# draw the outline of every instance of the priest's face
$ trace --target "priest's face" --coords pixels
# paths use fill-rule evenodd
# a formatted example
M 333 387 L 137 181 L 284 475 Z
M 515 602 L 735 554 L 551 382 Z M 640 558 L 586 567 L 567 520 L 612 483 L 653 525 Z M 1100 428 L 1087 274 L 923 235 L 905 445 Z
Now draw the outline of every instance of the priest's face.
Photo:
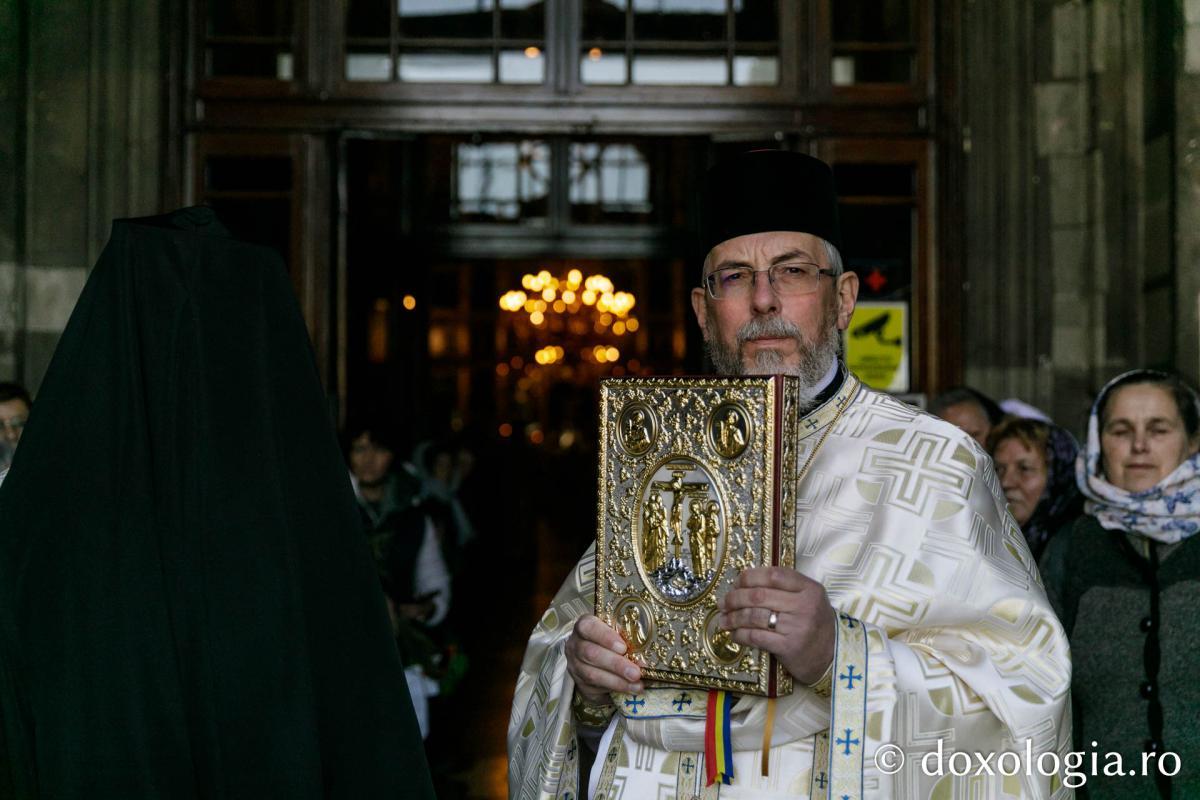
M 796 232 L 768 232 L 735 237 L 715 246 L 704 263 L 704 278 L 716 270 L 738 267 L 758 270 L 749 291 L 713 299 L 703 286 L 692 290 L 692 302 L 713 367 L 721 374 L 790 374 L 799 377 L 805 387 L 813 389 L 833 364 L 839 350 L 839 333 L 848 326 L 857 297 L 858 279 L 852 272 L 833 277 L 820 275 L 815 292 L 781 295 L 772 287 L 767 271 L 774 264 L 806 262 L 829 268 L 829 258 L 824 242 L 814 235 Z

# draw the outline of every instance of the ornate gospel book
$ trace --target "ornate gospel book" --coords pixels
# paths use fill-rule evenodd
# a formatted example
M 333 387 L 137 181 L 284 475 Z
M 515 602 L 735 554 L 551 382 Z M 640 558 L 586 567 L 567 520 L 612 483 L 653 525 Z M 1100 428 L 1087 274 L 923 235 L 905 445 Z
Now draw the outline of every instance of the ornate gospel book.
M 609 379 L 602 381 L 600 403 L 600 453 L 595 614 L 623 635 L 631 658 L 643 666 L 647 680 L 771 697 L 791 693 L 792 678 L 769 653 L 737 644 L 717 624 L 719 599 L 734 586 L 740 571 L 752 566 L 795 565 L 794 510 L 798 389 L 793 377 L 772 376 L 737 378 L 681 377 Z

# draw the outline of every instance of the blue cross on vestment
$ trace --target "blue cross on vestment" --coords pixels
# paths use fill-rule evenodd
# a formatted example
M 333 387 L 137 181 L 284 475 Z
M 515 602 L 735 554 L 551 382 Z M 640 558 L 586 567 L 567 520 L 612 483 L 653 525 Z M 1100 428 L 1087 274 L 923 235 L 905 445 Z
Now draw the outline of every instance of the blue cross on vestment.
M 845 793 L 842 797 L 842 800 L 850 800 L 850 796 L 846 794 Z
M 631 714 L 636 715 L 639 713 L 640 707 L 645 705 L 646 701 L 635 695 L 635 696 L 624 701 L 624 705 L 631 709 Z
M 855 665 L 851 664 L 845 673 L 839 675 L 839 679 L 847 681 L 847 689 L 852 690 L 854 687 L 854 681 L 858 680 L 861 681 L 865 677 L 861 674 L 855 674 Z
M 693 761 L 688 756 L 683 763 L 682 766 L 686 774 L 690 775 L 691 772 L 695 765 Z
M 845 735 L 845 738 L 839 738 L 835 739 L 835 744 L 844 745 L 844 755 L 850 755 L 850 751 L 851 745 L 857 746 L 862 742 L 857 738 L 851 738 L 852 730 L 847 727 Z
M 818 425 L 817 421 L 811 417 L 804 420 L 805 426 L 810 430 L 815 429 Z
M 820 789 L 824 789 L 828 782 L 825 772 L 821 772 L 815 781 Z
M 851 629 L 855 628 L 857 624 L 856 620 L 845 613 L 839 613 L 839 616 L 843 621 L 846 625 L 846 627 Z
M 684 704 L 689 706 L 692 704 L 692 700 L 689 694 L 685 693 L 681 693 L 679 697 L 675 698 L 672 702 L 678 712 L 682 712 Z

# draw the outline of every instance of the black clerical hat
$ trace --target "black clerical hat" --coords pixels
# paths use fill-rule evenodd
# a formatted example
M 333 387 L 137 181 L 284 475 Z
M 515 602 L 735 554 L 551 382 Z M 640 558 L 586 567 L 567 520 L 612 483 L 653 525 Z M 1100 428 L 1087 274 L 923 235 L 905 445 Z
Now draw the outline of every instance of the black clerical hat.
M 816 158 L 799 153 L 774 150 L 753 150 L 715 165 L 708 173 L 702 203 L 700 241 L 702 253 L 707 254 L 716 244 L 741 235 L 773 231 L 790 231 L 808 233 L 824 239 L 840 249 L 841 241 L 833 174 L 829 166 Z

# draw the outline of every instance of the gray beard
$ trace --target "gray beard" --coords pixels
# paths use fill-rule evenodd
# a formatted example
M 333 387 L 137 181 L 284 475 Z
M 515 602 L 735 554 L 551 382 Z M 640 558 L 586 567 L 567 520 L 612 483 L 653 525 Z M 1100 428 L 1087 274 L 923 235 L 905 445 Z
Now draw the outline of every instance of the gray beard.
M 717 373 L 729 375 L 754 375 L 785 374 L 799 378 L 801 412 L 805 413 L 815 407 L 817 398 L 823 388 L 820 384 L 839 355 L 841 341 L 832 315 L 828 315 L 818 334 L 817 342 L 810 344 L 796 325 L 777 316 L 754 317 L 738 331 L 736 348 L 729 348 L 715 337 L 705 340 L 705 348 L 709 359 Z M 745 365 L 741 351 L 748 340 L 764 337 L 794 339 L 800 359 L 796 365 L 786 365 L 780 352 L 770 349 L 758 350 L 751 364 Z

